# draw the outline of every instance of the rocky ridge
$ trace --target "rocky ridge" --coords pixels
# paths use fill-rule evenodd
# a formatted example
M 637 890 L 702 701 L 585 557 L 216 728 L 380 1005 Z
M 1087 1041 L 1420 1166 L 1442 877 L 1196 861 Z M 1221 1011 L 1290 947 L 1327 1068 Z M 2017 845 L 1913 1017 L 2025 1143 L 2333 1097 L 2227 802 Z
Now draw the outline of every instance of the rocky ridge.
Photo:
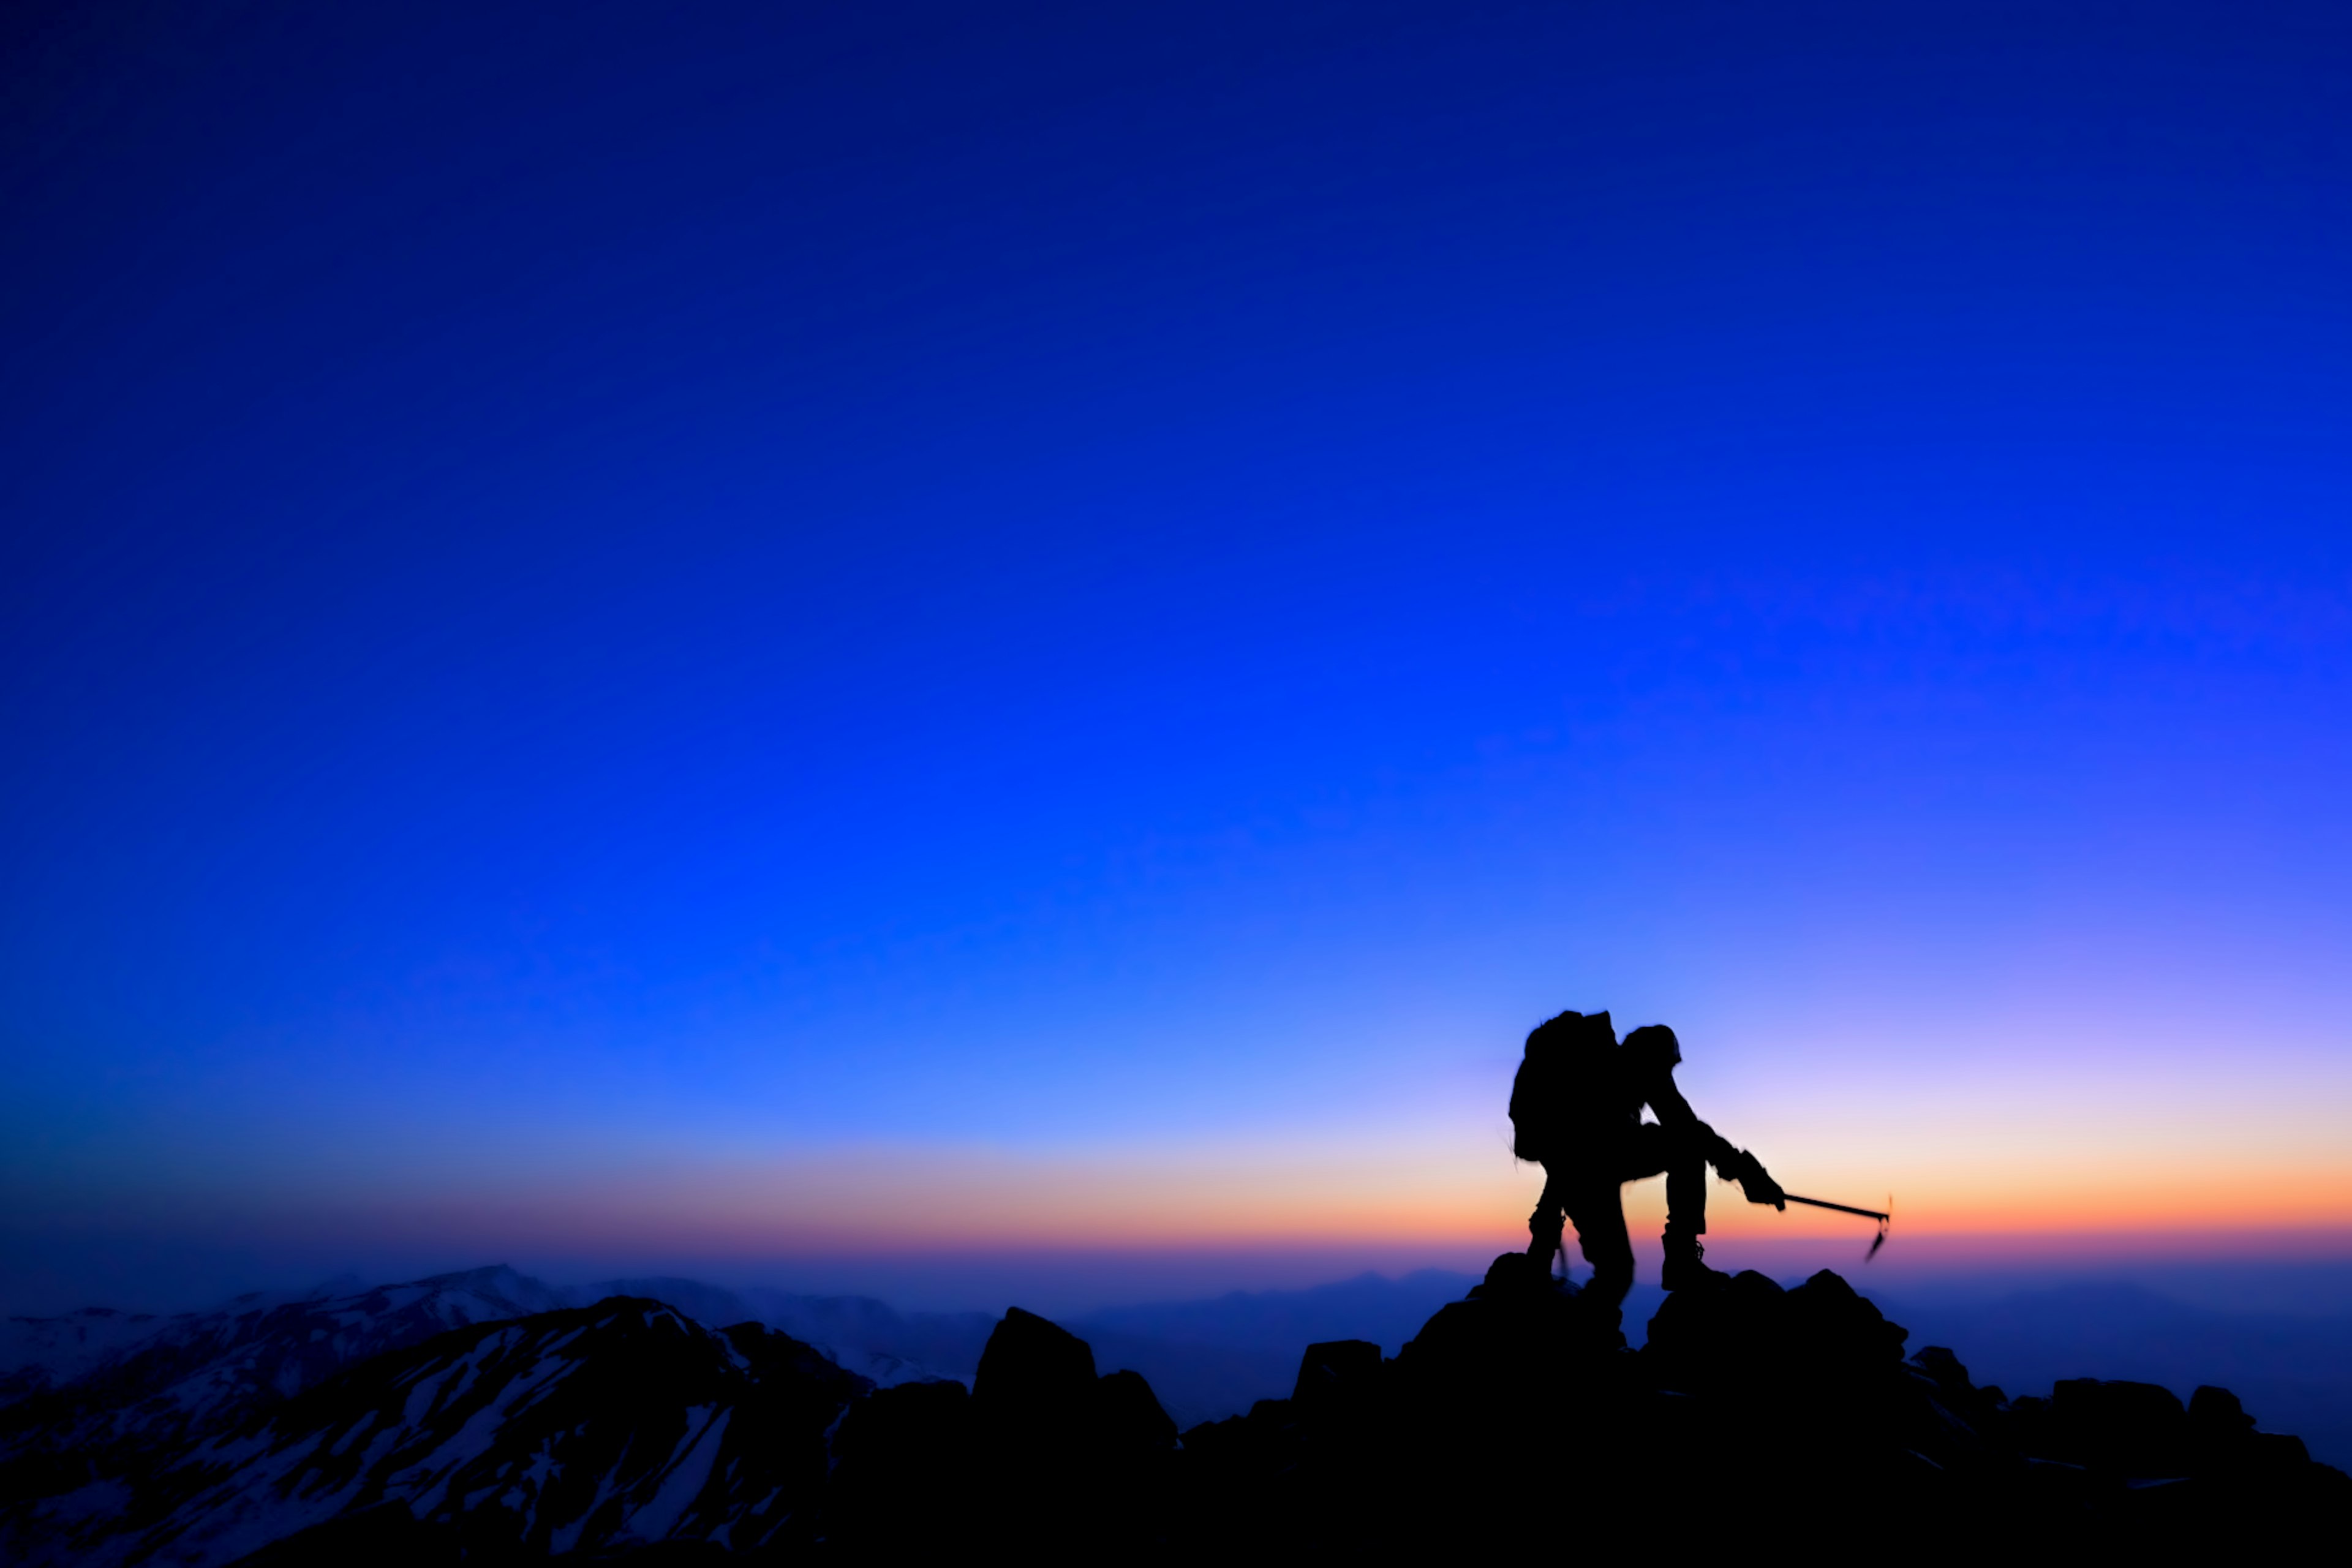
M 1905 1353 L 1906 1332 L 1828 1271 L 1790 1290 L 1756 1273 L 1668 1298 L 1640 1352 L 1626 1350 L 1616 1312 L 1505 1256 L 1467 1298 L 1441 1309 L 1393 1359 L 1364 1341 L 1310 1346 L 1291 1395 L 1180 1434 L 1139 1374 L 1100 1371 L 1084 1340 L 1017 1308 L 995 1326 L 974 1381 L 873 1385 L 801 1342 L 751 1322 L 718 1331 L 642 1297 L 459 1326 L 350 1364 L 299 1393 L 180 1435 L 133 1467 L 101 1475 L 72 1439 L 99 1426 L 16 1425 L 0 1481 L 10 1561 L 206 1564 L 355 1561 L 373 1546 L 404 1563 L 525 1561 L 551 1554 L 888 1555 L 982 1545 L 1090 1555 L 1478 1549 L 1637 1535 L 1710 1546 L 1878 1531 L 1922 1551 L 2286 1542 L 2352 1509 L 2352 1479 L 2310 1460 L 2296 1438 L 2262 1432 L 2225 1390 L 2202 1388 L 2186 1404 L 2155 1384 L 2073 1380 L 2041 1400 L 1976 1385 L 1949 1349 Z

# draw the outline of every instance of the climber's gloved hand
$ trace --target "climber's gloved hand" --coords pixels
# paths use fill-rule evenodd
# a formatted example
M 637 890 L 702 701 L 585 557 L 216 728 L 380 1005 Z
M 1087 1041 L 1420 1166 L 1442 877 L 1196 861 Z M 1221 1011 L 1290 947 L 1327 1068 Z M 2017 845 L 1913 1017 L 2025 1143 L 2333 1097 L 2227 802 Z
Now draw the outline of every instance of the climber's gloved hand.
M 1746 1168 L 1738 1178 L 1748 1203 L 1759 1205 L 1769 1205 L 1785 1213 L 1786 1196 L 1783 1189 L 1769 1174 L 1753 1155 L 1746 1155 Z

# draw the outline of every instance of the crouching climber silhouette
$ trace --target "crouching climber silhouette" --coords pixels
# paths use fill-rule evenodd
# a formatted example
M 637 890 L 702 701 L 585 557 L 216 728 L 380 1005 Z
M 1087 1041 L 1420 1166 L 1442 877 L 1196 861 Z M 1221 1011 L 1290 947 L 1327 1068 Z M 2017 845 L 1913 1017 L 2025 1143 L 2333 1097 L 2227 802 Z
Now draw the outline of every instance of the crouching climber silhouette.
M 1571 1011 L 1554 1016 L 1529 1034 L 1510 1102 L 1517 1157 L 1542 1163 L 1547 1179 L 1530 1226 L 1529 1253 L 1543 1268 L 1562 1246 L 1564 1213 L 1595 1276 L 1587 1289 L 1612 1304 L 1622 1300 L 1633 1279 L 1633 1259 L 1622 1203 L 1622 1184 L 1664 1173 L 1668 1206 L 1662 1284 L 1670 1292 L 1725 1279 L 1703 1260 L 1706 1166 L 1740 1184 L 1748 1201 L 1785 1209 L 1785 1194 L 1753 1155 L 1736 1148 L 1698 1118 L 1674 1082 L 1673 1070 L 1683 1059 L 1675 1032 L 1657 1024 L 1635 1029 L 1619 1045 L 1607 1012 L 1589 1016 Z M 1645 1104 L 1657 1116 L 1654 1123 L 1639 1120 Z

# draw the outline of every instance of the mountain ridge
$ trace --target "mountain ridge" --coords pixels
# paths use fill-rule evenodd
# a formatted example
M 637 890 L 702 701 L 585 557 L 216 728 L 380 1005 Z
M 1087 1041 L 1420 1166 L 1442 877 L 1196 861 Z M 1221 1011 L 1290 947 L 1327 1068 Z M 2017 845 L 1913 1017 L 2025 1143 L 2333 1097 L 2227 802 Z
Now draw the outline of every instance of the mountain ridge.
M 1033 1550 L 1359 1552 L 1516 1545 L 1555 1528 L 1548 1513 L 1495 1500 L 1550 1497 L 1725 1542 L 1832 1476 L 1853 1485 L 1859 1511 L 1891 1529 L 1937 1517 L 1946 1533 L 1991 1545 L 2021 1532 L 2083 1544 L 2284 1536 L 2352 1507 L 2352 1479 L 2311 1460 L 2298 1438 L 2262 1432 L 2228 1391 L 2069 1378 L 2043 1399 L 1977 1385 L 1953 1352 L 1931 1345 L 1906 1358 L 1906 1331 L 1830 1271 L 1789 1289 L 1756 1273 L 1665 1298 L 1640 1350 L 1629 1348 L 1616 1311 L 1505 1254 L 1484 1279 L 1433 1313 L 1393 1355 L 1361 1339 L 1309 1344 L 1287 1396 L 1181 1429 L 1136 1370 L 1101 1371 L 1087 1340 L 1015 1307 L 993 1324 L 972 1379 L 876 1385 L 801 1340 L 751 1321 L 715 1329 L 667 1302 L 632 1296 L 451 1325 L 351 1361 L 289 1394 L 244 1358 L 246 1403 L 181 1404 L 187 1420 L 121 1432 L 58 1390 L 0 1412 L 0 1551 L 26 1565 L 348 1562 L 361 1544 L 397 1541 L 404 1563 L 694 1551 L 780 1562 L 819 1549 L 882 1554 L 984 1543 Z M 378 1291 L 393 1335 L 514 1301 L 522 1277 L 482 1269 Z M 255 1307 L 245 1318 L 310 1331 L 358 1310 L 341 1298 Z

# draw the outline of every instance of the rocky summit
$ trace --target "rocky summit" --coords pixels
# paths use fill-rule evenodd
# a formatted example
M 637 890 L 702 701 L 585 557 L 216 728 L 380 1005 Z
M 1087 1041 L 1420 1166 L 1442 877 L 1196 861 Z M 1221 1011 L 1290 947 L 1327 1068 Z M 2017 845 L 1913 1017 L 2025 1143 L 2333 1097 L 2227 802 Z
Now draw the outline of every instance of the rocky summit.
M 2352 1511 L 2352 1478 L 2310 1460 L 2297 1438 L 2263 1432 L 2227 1391 L 2078 1379 L 2035 1398 L 1976 1385 L 1952 1349 L 1906 1350 L 1906 1332 L 1828 1271 L 1790 1289 L 1753 1272 L 1668 1297 L 1640 1351 L 1627 1350 L 1615 1309 L 1552 1280 L 1512 1253 L 1390 1359 L 1364 1341 L 1309 1346 L 1291 1395 L 1180 1434 L 1139 1373 L 1100 1370 L 1084 1340 L 1017 1308 L 996 1324 L 973 1383 L 915 1382 L 880 1389 L 801 1342 L 751 1322 L 717 1330 L 643 1297 L 467 1323 L 348 1363 L 299 1392 L 233 1402 L 206 1422 L 104 1423 L 104 1388 L 70 1382 L 0 1414 L 0 1556 L 24 1563 L 494 1563 L 562 1556 L 726 1561 L 888 1557 L 982 1547 L 1089 1558 L 1424 1552 L 1608 1544 L 1667 1551 L 1757 1546 L 1920 1554 L 2058 1550 L 2256 1550 L 2322 1536 Z

